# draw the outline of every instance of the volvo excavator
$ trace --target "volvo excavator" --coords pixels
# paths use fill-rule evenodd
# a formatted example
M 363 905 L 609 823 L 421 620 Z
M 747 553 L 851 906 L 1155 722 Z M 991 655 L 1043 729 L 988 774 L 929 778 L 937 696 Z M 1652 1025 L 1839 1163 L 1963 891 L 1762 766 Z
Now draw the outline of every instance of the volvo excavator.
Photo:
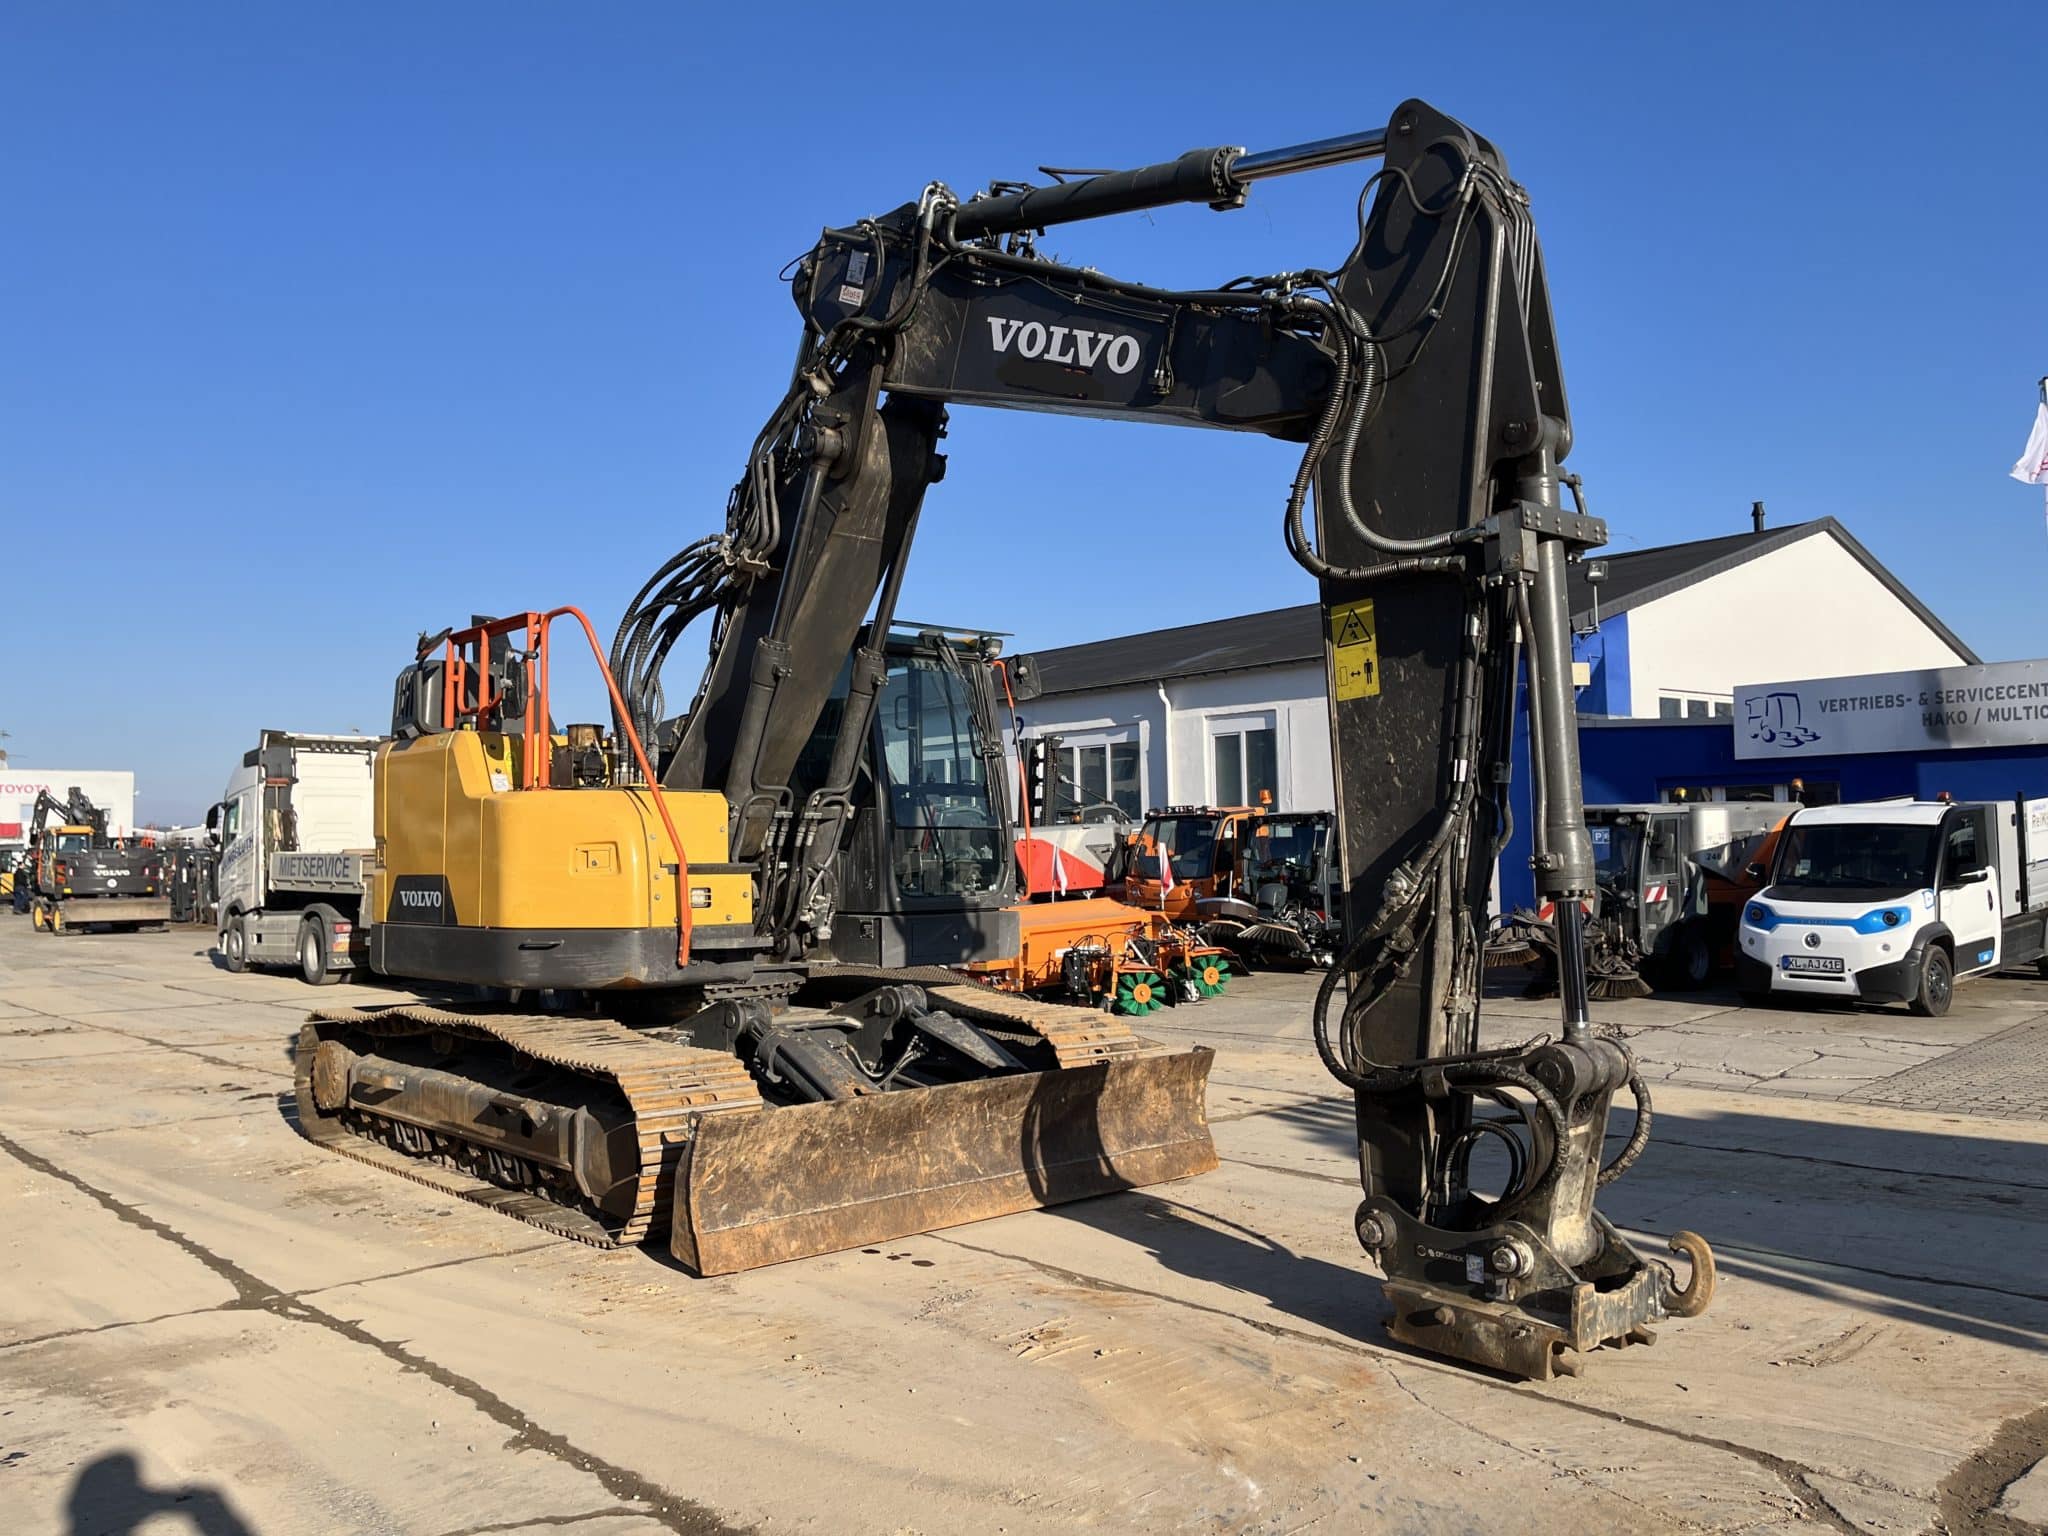
M 684 548 L 641 589 L 600 665 L 613 719 L 559 728 L 550 713 L 550 636 L 580 612 L 528 613 L 427 639 L 398 682 L 393 741 L 378 761 L 377 844 L 365 905 L 373 966 L 392 974 L 505 988 L 502 1005 L 322 1010 L 301 1035 L 299 1119 L 314 1139 L 595 1241 L 630 1241 L 661 1224 L 682 1263 L 709 1274 L 1202 1171 L 1215 1162 L 1202 1105 L 1208 1053 L 1150 1047 L 1112 1016 L 989 993 L 951 968 L 1013 949 L 1011 850 L 979 824 L 1001 753 L 956 702 L 971 670 L 947 649 L 897 637 L 896 603 L 952 406 L 981 405 L 1258 433 L 1295 446 L 1294 471 L 1273 513 L 1290 554 L 1320 585 L 1334 750 L 1344 938 L 1312 1008 L 1315 1047 L 1354 1101 L 1363 1196 L 1353 1227 L 1384 1275 L 1391 1334 L 1415 1348 L 1535 1379 L 1575 1370 L 1593 1347 L 1647 1340 L 1658 1319 L 1701 1311 L 1714 1288 L 1707 1245 L 1677 1233 L 1690 1273 L 1638 1253 L 1595 1205 L 1648 1141 L 1650 1102 L 1625 1042 L 1592 1027 L 1577 935 L 1564 932 L 1558 1030 L 1509 1048 L 1478 1041 L 1491 866 L 1506 839 L 1510 720 L 1525 697 L 1534 746 L 1535 882 L 1571 930 L 1596 873 L 1580 804 L 1565 567 L 1606 538 L 1561 467 L 1574 440 L 1530 202 L 1491 143 L 1421 101 L 1405 102 L 1383 128 L 1268 152 L 1206 147 L 1159 165 L 959 196 L 939 182 L 897 209 L 826 231 L 791 270 L 801 333 L 790 384 L 748 451 L 721 533 Z M 1178 290 L 1125 281 L 1040 251 L 1053 227 L 1185 202 L 1237 209 L 1265 178 L 1377 158 L 1342 262 Z M 702 619 L 711 656 L 687 708 L 671 715 L 662 683 L 670 649 Z M 1637 1114 L 1610 1154 L 1610 1106 L 1626 1088 Z

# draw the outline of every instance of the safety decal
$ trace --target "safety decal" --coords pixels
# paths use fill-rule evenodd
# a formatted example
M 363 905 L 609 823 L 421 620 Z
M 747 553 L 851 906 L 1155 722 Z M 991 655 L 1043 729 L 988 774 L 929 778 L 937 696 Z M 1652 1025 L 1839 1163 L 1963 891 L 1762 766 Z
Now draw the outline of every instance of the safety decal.
M 1340 701 L 1377 697 L 1381 691 L 1380 668 L 1373 600 L 1367 599 L 1329 609 L 1332 650 L 1334 695 Z

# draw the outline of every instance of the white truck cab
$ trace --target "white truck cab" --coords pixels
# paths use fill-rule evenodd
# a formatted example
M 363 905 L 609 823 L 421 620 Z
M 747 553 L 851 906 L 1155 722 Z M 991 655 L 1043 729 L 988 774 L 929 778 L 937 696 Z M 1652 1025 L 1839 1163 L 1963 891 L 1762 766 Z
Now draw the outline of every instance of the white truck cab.
M 2042 959 L 2048 919 L 2048 800 L 2032 806 L 2024 798 L 2009 802 L 1891 801 L 1801 809 L 1788 819 L 1766 885 L 1745 904 L 1738 929 L 1737 984 L 1747 999 L 1761 1001 L 1786 994 L 1868 1002 L 1907 1002 L 1916 1013 L 1935 1017 L 1948 1012 L 1956 980 Z
M 265 730 L 234 772 L 207 822 L 219 850 L 216 876 L 218 947 L 227 970 L 239 972 L 253 964 L 296 966 L 308 983 L 328 984 L 361 965 L 367 948 L 359 923 L 364 865 L 374 854 L 374 764 L 379 738 Z

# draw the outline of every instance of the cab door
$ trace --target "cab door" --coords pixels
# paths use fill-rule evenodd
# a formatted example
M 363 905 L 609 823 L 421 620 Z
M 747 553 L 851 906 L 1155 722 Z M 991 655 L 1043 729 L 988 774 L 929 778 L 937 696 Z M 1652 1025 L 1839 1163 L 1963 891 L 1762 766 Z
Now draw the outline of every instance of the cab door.
M 1985 807 L 1959 807 L 1945 820 L 1940 859 L 1937 913 L 1954 938 L 1956 972 L 1960 975 L 1993 969 L 1999 961 L 2002 926 L 1998 903 L 1998 877 L 1991 859 L 1990 811 Z
M 229 910 L 248 911 L 263 905 L 264 860 L 261 833 L 261 785 L 245 783 L 233 788 L 220 807 L 219 852 L 216 874 L 220 913 L 224 916 Z
M 1639 942 L 1646 951 L 1656 949 L 1664 932 L 1686 912 L 1689 895 L 1685 858 L 1679 842 L 1685 823 L 1684 817 L 1652 814 L 1645 818 L 1642 846 L 1642 870 L 1637 891 L 1640 916 Z

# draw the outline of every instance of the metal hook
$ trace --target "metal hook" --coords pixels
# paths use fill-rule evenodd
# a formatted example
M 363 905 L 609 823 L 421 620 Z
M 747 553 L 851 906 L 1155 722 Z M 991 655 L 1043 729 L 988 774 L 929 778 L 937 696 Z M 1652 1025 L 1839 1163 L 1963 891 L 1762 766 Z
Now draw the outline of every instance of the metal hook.
M 1717 1280 L 1717 1270 L 1711 1249 L 1703 1238 L 1689 1230 L 1672 1233 L 1668 1241 L 1669 1250 L 1688 1259 L 1692 1268 L 1686 1286 L 1673 1289 L 1666 1308 L 1672 1315 L 1689 1318 L 1702 1314 L 1713 1301 Z

